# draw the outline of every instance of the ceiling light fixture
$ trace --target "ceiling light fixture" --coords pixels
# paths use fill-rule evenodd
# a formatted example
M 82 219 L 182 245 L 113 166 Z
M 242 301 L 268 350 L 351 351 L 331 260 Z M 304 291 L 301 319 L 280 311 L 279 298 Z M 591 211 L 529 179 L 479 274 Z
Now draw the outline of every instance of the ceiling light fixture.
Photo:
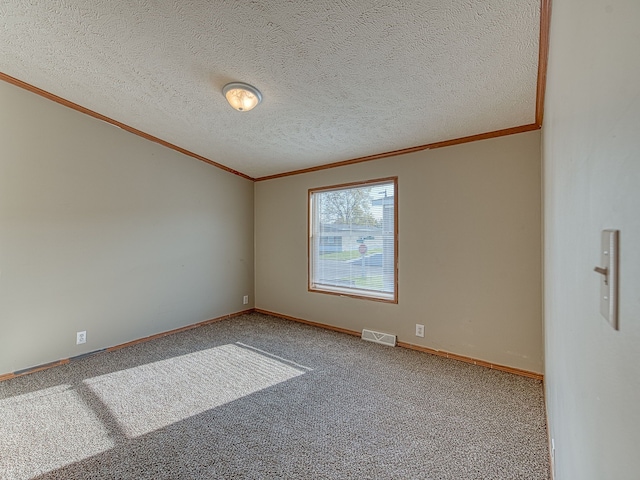
M 261 93 L 254 87 L 245 83 L 237 82 L 233 82 L 224 86 L 222 91 L 228 102 L 235 110 L 242 111 L 248 111 L 252 109 L 260 103 L 262 99 Z

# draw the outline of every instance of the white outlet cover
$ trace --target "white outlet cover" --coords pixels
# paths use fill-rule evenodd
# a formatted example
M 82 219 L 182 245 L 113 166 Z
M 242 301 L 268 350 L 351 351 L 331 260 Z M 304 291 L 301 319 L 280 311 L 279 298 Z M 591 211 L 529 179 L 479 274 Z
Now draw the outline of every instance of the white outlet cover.
M 86 331 L 81 331 L 83 332 L 77 332 L 76 343 L 77 345 L 86 343 Z
M 420 324 L 416 324 L 416 328 L 415 335 L 419 337 L 424 337 L 424 325 Z

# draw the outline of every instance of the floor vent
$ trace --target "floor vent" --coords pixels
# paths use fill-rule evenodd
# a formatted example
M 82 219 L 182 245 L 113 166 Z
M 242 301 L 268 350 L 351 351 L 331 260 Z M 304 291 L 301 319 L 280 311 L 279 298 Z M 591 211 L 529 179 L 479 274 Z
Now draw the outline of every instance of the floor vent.
M 363 329 L 361 339 L 365 340 L 386 345 L 391 346 L 396 346 L 396 336 L 390 334 Z

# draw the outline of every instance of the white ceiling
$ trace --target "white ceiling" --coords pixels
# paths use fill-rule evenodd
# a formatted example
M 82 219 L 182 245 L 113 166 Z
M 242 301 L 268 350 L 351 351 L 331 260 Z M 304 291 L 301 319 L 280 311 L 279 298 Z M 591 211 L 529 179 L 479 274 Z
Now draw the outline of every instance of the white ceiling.
M 259 177 L 534 123 L 535 117 L 540 0 L 298 0 L 229 1 L 185 0 L 3 0 L 0 6 L 0 71 L 51 93 L 250 176 Z M 235 112 L 226 102 L 220 90 L 229 81 L 245 81 L 262 91 L 264 101 L 251 112 Z

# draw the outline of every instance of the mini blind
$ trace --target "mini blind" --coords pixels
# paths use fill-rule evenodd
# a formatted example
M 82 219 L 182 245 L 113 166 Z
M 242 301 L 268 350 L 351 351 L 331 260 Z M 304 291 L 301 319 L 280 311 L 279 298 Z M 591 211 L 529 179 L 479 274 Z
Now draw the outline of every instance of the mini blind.
M 397 266 L 397 178 L 389 178 L 309 190 L 309 289 L 313 291 L 396 302 Z

